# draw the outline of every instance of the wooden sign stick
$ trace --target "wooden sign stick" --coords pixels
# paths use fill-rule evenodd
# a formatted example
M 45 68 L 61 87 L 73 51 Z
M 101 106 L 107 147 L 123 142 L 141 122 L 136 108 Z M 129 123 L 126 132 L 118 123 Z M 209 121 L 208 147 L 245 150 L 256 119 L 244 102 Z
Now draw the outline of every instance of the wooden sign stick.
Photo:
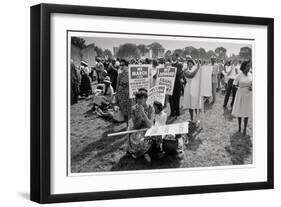
M 145 129 L 133 130 L 124 131 L 120 132 L 113 133 L 106 135 L 109 137 L 121 135 L 131 134 L 132 133 L 144 131 L 148 130 L 146 127 Z

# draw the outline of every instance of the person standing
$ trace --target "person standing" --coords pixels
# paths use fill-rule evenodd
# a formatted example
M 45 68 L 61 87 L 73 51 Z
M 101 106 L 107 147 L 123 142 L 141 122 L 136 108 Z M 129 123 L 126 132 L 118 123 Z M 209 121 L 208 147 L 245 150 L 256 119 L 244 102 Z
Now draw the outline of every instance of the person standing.
M 216 100 L 216 93 L 218 82 L 218 77 L 217 79 L 219 72 L 219 67 L 217 63 L 216 62 L 216 56 L 213 55 L 211 58 L 212 75 L 212 99 L 211 104 L 214 104 Z
M 234 103 L 236 91 L 237 90 L 235 86 L 233 84 L 234 81 L 237 76 L 238 72 L 237 68 L 235 68 L 233 64 L 232 65 L 230 61 L 225 65 L 225 78 L 227 78 L 228 79 L 227 84 L 223 107 L 226 109 L 227 109 L 227 105 L 229 100 L 230 95 L 232 94 L 231 108 L 232 108 Z
M 248 119 L 251 115 L 252 111 L 252 76 L 249 72 L 250 68 L 250 61 L 246 61 L 242 63 L 241 68 L 240 67 L 241 72 L 237 77 L 234 82 L 234 85 L 238 88 L 233 107 L 232 111 L 232 115 L 238 118 L 238 131 L 241 132 L 241 122 L 243 117 L 244 119 L 244 127 L 243 134 L 246 135 L 248 120 Z
M 102 83 L 103 79 L 103 72 L 105 71 L 103 63 L 102 63 L 100 58 L 98 56 L 96 59 L 97 62 L 96 65 L 97 79 L 98 83 Z
M 176 119 L 179 115 L 180 117 L 180 100 L 182 83 L 183 73 L 182 69 L 183 67 L 181 63 L 180 64 L 179 59 L 176 59 L 176 61 L 172 63 L 172 66 L 177 68 L 176 75 L 174 83 L 174 87 L 172 96 L 169 97 L 170 101 L 170 105 L 171 111 L 170 117 L 175 117 Z
M 129 124 L 128 122 L 131 116 L 131 100 L 129 97 L 129 80 L 128 61 L 127 61 L 124 59 L 123 58 L 120 62 L 120 68 L 119 73 L 117 79 L 116 94 L 116 98 L 117 104 L 120 108 L 122 113 L 123 113 L 125 120 L 127 123 L 128 126 Z
M 118 74 L 118 69 L 115 67 L 116 61 L 115 59 L 112 59 L 109 64 L 108 67 L 107 71 L 108 75 L 109 76 L 112 83 L 112 88 L 113 86 L 114 91 L 116 91 L 117 78 Z
M 157 71 L 158 61 L 155 59 L 153 59 L 152 63 L 152 67 L 150 69 L 149 74 L 150 72 L 149 79 L 150 77 L 149 84 L 149 88 L 151 88 L 155 86 L 156 84 L 157 75 Z
M 197 117 L 200 109 L 202 109 L 203 100 L 199 93 L 200 93 L 200 89 L 199 85 L 200 83 L 200 79 L 198 71 L 200 70 L 200 64 L 198 61 L 197 66 L 193 60 L 188 60 L 187 63 L 188 67 L 184 72 L 185 78 L 186 76 L 187 83 L 184 90 L 183 107 L 184 109 L 188 109 L 190 114 L 190 118 L 193 123 L 194 121 L 194 114 L 193 112 L 195 111 Z
M 80 94 L 81 96 L 85 96 L 87 98 L 92 92 L 91 81 L 89 75 L 90 72 L 88 68 L 88 63 L 85 61 L 81 61 L 80 71 L 81 77 L 80 90 Z
M 71 104 L 74 104 L 78 102 L 79 90 L 79 78 L 77 72 L 77 71 L 73 62 L 71 62 Z
M 224 87 L 223 74 L 224 69 L 223 60 L 219 60 L 218 63 L 219 70 L 219 74 L 217 76 L 218 86 L 217 84 L 218 90 L 218 92 L 221 88 L 223 92 L 224 91 Z

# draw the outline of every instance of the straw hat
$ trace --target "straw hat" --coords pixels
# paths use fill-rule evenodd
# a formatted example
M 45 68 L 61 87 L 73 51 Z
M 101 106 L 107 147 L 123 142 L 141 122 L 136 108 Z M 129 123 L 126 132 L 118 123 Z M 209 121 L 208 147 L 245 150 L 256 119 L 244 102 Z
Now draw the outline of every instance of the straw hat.
M 88 62 L 84 60 L 82 60 L 81 63 L 81 65 L 88 66 Z

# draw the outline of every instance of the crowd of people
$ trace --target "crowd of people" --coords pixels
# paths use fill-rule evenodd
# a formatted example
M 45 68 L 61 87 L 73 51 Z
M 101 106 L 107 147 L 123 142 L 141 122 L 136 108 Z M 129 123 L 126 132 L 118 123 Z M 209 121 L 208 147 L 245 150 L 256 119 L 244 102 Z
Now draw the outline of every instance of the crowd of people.
M 189 121 L 197 126 L 200 126 L 200 114 L 204 108 L 204 103 L 214 104 L 216 101 L 216 94 L 219 90 L 225 95 L 222 109 L 231 111 L 233 116 L 238 118 L 238 131 L 241 132 L 241 122 L 243 117 L 244 121 L 243 135 L 247 133 L 248 118 L 251 117 L 252 107 L 252 69 L 251 60 L 239 61 L 238 59 L 232 60 L 223 60 L 213 56 L 208 60 L 193 59 L 189 55 L 183 58 L 176 55 L 171 58 L 142 59 L 130 58 L 126 59 L 114 58 L 96 58 L 96 66 L 89 69 L 87 61 L 81 61 L 81 65 L 75 66 L 73 62 L 71 64 L 71 103 L 74 104 L 78 102 L 79 98 L 93 95 L 93 106 L 92 110 L 104 115 L 106 110 L 111 107 L 117 109 L 119 117 L 123 121 L 127 123 L 128 129 L 147 129 L 154 125 L 165 125 L 168 120 L 176 120 L 180 115 L 180 101 L 182 96 L 182 105 L 183 109 L 188 109 L 189 113 Z M 149 87 L 155 86 L 157 78 L 157 68 L 160 64 L 165 67 L 171 66 L 177 68 L 172 95 L 167 95 L 164 106 L 156 100 L 152 106 L 147 104 L 148 92 L 146 88 L 140 88 L 133 99 L 129 99 L 129 73 L 128 68 L 129 64 L 150 64 L 151 68 L 149 72 Z M 149 139 L 144 138 L 145 131 L 139 132 L 130 134 L 129 143 L 129 151 L 134 158 L 144 156 L 149 163 L 151 159 L 149 153 L 152 149 L 156 150 L 160 156 L 163 152 L 161 138 L 157 137 Z M 170 107 L 170 112 L 169 117 L 164 110 L 168 103 Z M 233 96 L 229 106 L 228 104 L 230 96 Z M 95 90 L 93 90 L 92 83 L 95 82 Z M 206 68 L 210 71 L 205 73 Z

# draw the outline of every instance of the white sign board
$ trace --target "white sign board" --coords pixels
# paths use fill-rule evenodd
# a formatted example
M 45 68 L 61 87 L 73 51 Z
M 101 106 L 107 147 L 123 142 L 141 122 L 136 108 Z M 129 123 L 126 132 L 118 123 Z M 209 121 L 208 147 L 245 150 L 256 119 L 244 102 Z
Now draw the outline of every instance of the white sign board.
M 153 126 L 149 129 L 147 131 L 145 135 L 146 136 L 160 136 L 167 135 L 172 134 L 170 135 L 183 134 L 187 134 L 188 132 L 189 123 L 187 122 L 183 122 L 181 123 L 174 124 L 159 126 Z
M 130 98 L 134 98 L 134 94 L 141 88 L 145 88 L 148 92 L 149 88 L 149 73 L 150 65 L 129 65 L 129 96 Z
M 158 101 L 158 102 L 162 103 L 163 107 L 164 106 L 166 91 L 166 86 L 162 86 L 158 85 L 159 86 L 155 86 L 149 89 L 148 95 L 148 99 L 147 103 L 151 105 L 153 105 L 154 101 Z
M 173 94 L 174 85 L 177 69 L 178 68 L 172 67 L 159 67 L 158 69 L 157 80 L 156 85 L 161 85 L 166 86 L 166 94 L 171 95 Z

